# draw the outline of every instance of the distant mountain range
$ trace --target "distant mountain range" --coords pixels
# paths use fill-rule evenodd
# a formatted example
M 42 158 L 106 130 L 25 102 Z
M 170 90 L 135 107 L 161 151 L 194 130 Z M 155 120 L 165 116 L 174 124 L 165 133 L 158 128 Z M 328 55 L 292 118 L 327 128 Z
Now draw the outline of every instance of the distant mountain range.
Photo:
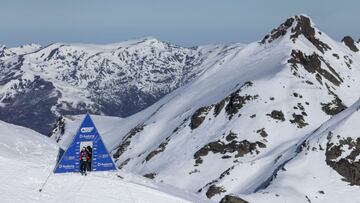
M 142 39 L 107 45 L 77 44 L 56 43 L 45 47 L 33 44 L 9 49 L 0 45 L 0 120 L 28 127 L 44 134 L 48 134 L 53 124 L 60 115 L 73 115 L 87 113 L 125 117 L 133 114 L 149 106 L 168 93 L 192 80 L 211 65 L 209 59 L 220 59 L 229 52 L 233 52 L 240 48 L 241 44 L 205 46 L 201 47 L 186 48 L 163 42 L 151 37 Z

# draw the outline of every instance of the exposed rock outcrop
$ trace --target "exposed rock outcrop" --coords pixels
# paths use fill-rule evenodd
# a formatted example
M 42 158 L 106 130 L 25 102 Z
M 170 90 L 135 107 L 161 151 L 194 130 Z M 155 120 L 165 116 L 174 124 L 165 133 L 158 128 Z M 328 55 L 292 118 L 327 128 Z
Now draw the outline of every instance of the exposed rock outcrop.
M 358 52 L 359 50 L 355 44 L 355 43 L 352 37 L 348 36 L 345 36 L 341 41 L 351 50 L 354 52 Z
M 189 125 L 192 130 L 193 130 L 200 126 L 204 120 L 206 116 L 209 112 L 211 110 L 212 106 L 205 106 L 207 107 L 202 107 L 197 110 L 191 117 L 191 121 Z
M 360 162 L 357 158 L 360 154 L 360 138 L 352 139 L 354 138 L 349 137 L 341 139 L 336 143 L 332 143 L 330 140 L 333 134 L 329 133 L 327 146 L 326 149 L 326 163 L 336 171 L 342 176 L 343 176 L 345 181 L 349 182 L 352 185 L 360 185 Z M 346 156 L 342 156 L 343 152 L 348 150 L 352 151 Z
M 234 157 L 236 158 L 241 157 L 249 153 L 251 154 L 254 152 L 259 153 L 258 148 L 264 148 L 267 146 L 263 143 L 258 141 L 256 142 L 250 142 L 246 140 L 238 141 L 234 140 L 230 141 L 232 142 L 226 143 L 223 142 L 219 140 L 217 141 L 208 143 L 208 144 L 204 146 L 200 149 L 194 154 L 195 163 L 197 163 L 195 165 L 201 164 L 203 161 L 201 157 L 207 156 L 209 152 L 215 153 L 226 154 L 231 154 L 236 152 L 235 156 Z
M 222 187 L 216 186 L 215 185 L 211 185 L 208 189 L 206 193 L 207 198 L 211 199 L 212 197 L 216 195 L 221 195 L 219 194 L 223 193 L 227 191 Z
M 271 117 L 272 118 L 276 120 L 283 121 L 285 121 L 285 117 L 282 111 L 280 110 L 273 110 L 270 114 L 266 114 L 266 115 Z
M 325 61 L 325 59 L 314 52 L 312 55 L 307 55 L 303 53 L 299 50 L 292 50 L 291 57 L 288 61 L 291 65 L 291 67 L 297 70 L 299 69 L 298 64 L 304 66 L 305 70 L 311 73 L 315 74 L 316 79 L 318 80 L 321 85 L 323 85 L 322 77 L 323 77 L 333 84 L 337 86 L 339 86 L 342 81 L 343 83 L 343 81 L 336 71 L 330 66 L 330 64 Z M 330 71 L 330 72 L 322 68 L 322 63 L 324 63 Z
M 221 200 L 219 203 L 247 203 L 249 202 L 239 197 L 232 195 L 225 195 Z

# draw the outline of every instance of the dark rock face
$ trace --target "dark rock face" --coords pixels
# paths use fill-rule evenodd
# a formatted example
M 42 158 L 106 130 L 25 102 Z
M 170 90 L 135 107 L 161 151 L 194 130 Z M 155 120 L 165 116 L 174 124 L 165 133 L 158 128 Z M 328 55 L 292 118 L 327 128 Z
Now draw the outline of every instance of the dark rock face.
M 225 139 L 227 139 L 225 140 L 229 142 L 237 138 L 237 134 L 232 132 L 231 130 L 230 132 L 226 137 Z
M 195 129 L 201 125 L 209 111 L 211 110 L 212 106 L 205 106 L 207 107 L 202 107 L 200 108 L 192 115 L 190 125 L 189 125 L 192 130 Z
M 305 122 L 304 117 L 303 115 L 299 114 L 292 113 L 294 114 L 292 114 L 293 118 L 294 119 L 290 119 L 290 122 L 297 125 L 298 128 L 302 128 L 308 125 L 309 124 Z
M 225 107 L 225 110 L 228 115 L 230 120 L 236 113 L 238 113 L 241 108 L 249 101 L 256 100 L 258 97 L 258 95 L 250 95 L 244 94 L 246 95 L 240 95 L 241 91 L 245 88 L 250 87 L 254 84 L 250 81 L 246 81 L 237 91 L 234 92 L 224 99 L 227 103 Z
M 333 95 L 334 97 L 334 98 L 331 102 L 327 103 L 321 103 L 322 107 L 322 110 L 327 114 L 332 116 L 337 114 L 346 109 L 347 108 L 343 103 L 341 99 L 334 93 L 330 91 L 329 90 L 329 94 Z
M 225 195 L 221 200 L 219 203 L 247 203 L 249 202 L 241 198 L 231 195 Z
M 337 86 L 339 86 L 341 82 L 344 82 L 341 78 L 333 68 L 320 56 L 315 53 L 312 53 L 314 54 L 308 56 L 298 50 L 292 50 L 291 57 L 288 61 L 295 70 L 299 70 L 298 64 L 304 66 L 305 70 L 311 73 L 315 74 L 316 78 L 321 85 L 323 84 L 322 80 L 322 76 L 323 77 L 333 84 Z M 330 72 L 326 70 L 321 67 L 322 62 L 326 65 Z
M 247 81 L 237 90 L 216 104 L 210 107 L 214 106 L 214 116 L 216 117 L 222 110 L 225 106 L 225 111 L 231 120 L 233 116 L 238 113 L 241 108 L 248 102 L 254 100 L 258 99 L 258 95 L 246 95 L 248 94 L 242 95 L 240 94 L 243 89 L 249 87 L 250 87 L 254 84 L 250 81 Z
M 311 22 L 309 18 L 305 16 L 301 15 L 300 16 L 296 16 L 289 18 L 283 23 L 278 27 L 272 30 L 270 34 L 266 35 L 260 42 L 260 44 L 270 43 L 277 39 L 278 39 L 285 35 L 289 30 L 291 34 L 290 39 L 295 43 L 296 39 L 301 35 L 302 35 L 312 43 L 317 49 L 323 53 L 328 50 L 331 50 L 331 47 L 327 44 L 319 40 L 316 36 L 316 32 L 315 28 L 311 25 Z M 290 30 L 292 27 L 291 32 Z
M 346 106 L 342 104 L 342 102 L 339 98 L 335 98 L 332 102 L 328 103 L 321 103 L 322 107 L 322 110 L 329 115 L 335 115 L 346 109 Z
M 352 185 L 360 185 L 360 162 L 355 160 L 360 153 L 360 138 L 354 139 L 349 137 L 341 139 L 335 144 L 330 142 L 330 139 L 333 135 L 329 133 L 327 146 L 326 151 L 326 163 L 332 168 L 336 171 L 342 176 L 343 176 L 345 181 L 349 182 Z M 343 150 L 351 150 L 350 154 L 344 158 L 340 158 L 340 160 L 336 160 L 342 155 Z
M 223 100 L 221 101 L 216 104 L 215 103 L 214 114 L 215 117 L 221 112 L 225 105 L 225 100 Z
M 222 187 L 220 187 L 213 185 L 211 185 L 208 189 L 206 193 L 207 198 L 211 199 L 212 197 L 216 195 L 221 195 L 219 194 L 223 193 L 227 191 Z
M 243 96 L 239 94 L 241 92 L 239 91 L 235 91 L 237 92 L 233 93 L 227 98 L 228 102 L 225 108 L 225 110 L 229 116 L 229 119 L 231 119 L 234 115 L 238 113 L 239 111 L 247 102 L 248 101 L 254 100 L 258 98 L 258 95 L 253 96 L 251 95 L 247 95 L 247 94 Z
M 144 177 L 151 179 L 154 179 L 155 178 L 157 174 L 155 173 L 147 173 L 149 174 L 145 174 Z
M 270 34 L 271 35 L 266 35 L 260 42 L 261 44 L 270 43 L 275 40 L 286 34 L 288 29 L 291 27 L 294 21 L 294 18 L 289 18 L 277 28 L 273 29 Z
M 331 47 L 325 43 L 316 38 L 316 33 L 314 28 L 312 27 L 310 19 L 308 17 L 304 16 L 300 15 L 302 16 L 295 16 L 297 23 L 296 27 L 292 29 L 292 33 L 293 33 L 290 38 L 294 40 L 293 41 L 298 38 L 299 35 L 302 35 L 306 37 L 317 49 L 323 53 L 328 50 L 331 50 Z
M 195 163 L 195 167 L 196 166 L 202 163 L 203 161 L 201 157 L 207 156 L 209 152 L 215 153 L 226 154 L 230 154 L 236 152 L 235 157 L 236 158 L 241 157 L 249 153 L 253 153 L 254 152 L 258 153 L 260 152 L 256 149 L 259 147 L 260 148 L 264 148 L 267 146 L 263 143 L 258 141 L 254 143 L 250 142 L 246 140 L 238 141 L 234 140 L 230 141 L 232 142 L 226 143 L 223 142 L 219 140 L 217 141 L 208 143 L 208 144 L 204 146 L 200 149 L 194 154 Z
M 271 117 L 272 118 L 276 120 L 283 121 L 285 121 L 285 118 L 283 112 L 279 110 L 273 110 L 270 114 L 266 114 L 266 115 Z
M 221 111 L 225 108 L 225 111 L 231 120 L 233 116 L 238 113 L 241 108 L 248 102 L 254 100 L 258 99 L 258 95 L 246 95 L 248 94 L 242 95 L 240 94 L 243 89 L 244 88 L 252 86 L 254 84 L 250 81 L 248 81 L 243 84 L 240 88 L 222 100 L 215 104 L 213 104 L 209 106 L 201 107 L 195 111 L 193 115 L 191 116 L 191 120 L 189 125 L 192 130 L 196 129 L 197 128 L 202 124 L 209 112 L 213 109 L 214 109 L 214 113 L 213 113 L 215 117 L 218 116 Z
M 352 37 L 348 36 L 345 36 L 341 41 L 351 50 L 354 52 L 358 52 L 359 50 L 355 44 L 355 43 Z
M 262 128 L 256 131 L 256 133 L 259 133 L 263 138 L 264 136 L 264 138 L 268 136 L 268 134 L 265 130 L 265 128 Z

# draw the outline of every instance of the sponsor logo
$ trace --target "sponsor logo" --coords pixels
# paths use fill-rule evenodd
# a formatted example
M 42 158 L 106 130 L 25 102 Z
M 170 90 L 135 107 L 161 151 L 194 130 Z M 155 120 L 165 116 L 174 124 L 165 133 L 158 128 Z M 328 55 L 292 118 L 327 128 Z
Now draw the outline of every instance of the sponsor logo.
M 98 163 L 97 166 L 100 167 L 100 166 L 105 167 L 111 167 L 114 165 L 111 163 Z
M 73 169 L 76 167 L 73 165 L 64 165 L 60 164 L 59 167 L 60 168 L 69 169 Z
M 94 134 L 92 135 L 86 135 L 80 134 L 79 138 L 80 136 L 80 139 L 94 139 L 95 135 Z
M 89 133 L 93 131 L 94 127 L 84 127 L 79 130 L 83 133 Z

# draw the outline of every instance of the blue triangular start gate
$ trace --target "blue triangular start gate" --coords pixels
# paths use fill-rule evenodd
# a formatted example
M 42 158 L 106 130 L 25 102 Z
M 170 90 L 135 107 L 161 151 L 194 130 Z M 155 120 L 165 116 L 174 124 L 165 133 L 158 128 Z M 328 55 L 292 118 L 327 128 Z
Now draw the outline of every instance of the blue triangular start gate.
M 68 148 L 62 156 L 53 172 L 55 173 L 80 172 L 80 154 L 81 148 L 86 147 L 92 148 L 91 167 L 91 171 L 101 171 L 116 170 L 115 165 L 104 144 L 89 114 L 87 114 L 75 136 L 72 142 Z

